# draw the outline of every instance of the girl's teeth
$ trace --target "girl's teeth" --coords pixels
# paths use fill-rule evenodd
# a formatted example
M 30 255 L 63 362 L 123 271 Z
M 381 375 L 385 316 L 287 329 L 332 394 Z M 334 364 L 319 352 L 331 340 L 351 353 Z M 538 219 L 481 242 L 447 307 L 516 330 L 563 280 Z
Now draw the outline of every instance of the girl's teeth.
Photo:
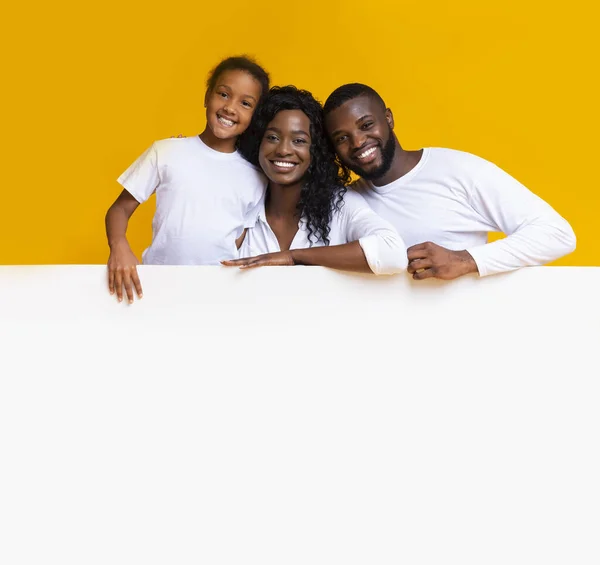
M 294 166 L 294 163 L 282 162 L 276 162 L 275 160 L 274 164 L 277 166 L 281 167 L 290 168 Z
M 230 120 L 228 120 L 220 116 L 218 116 L 218 118 L 219 122 L 227 127 L 232 127 L 234 124 L 234 122 Z

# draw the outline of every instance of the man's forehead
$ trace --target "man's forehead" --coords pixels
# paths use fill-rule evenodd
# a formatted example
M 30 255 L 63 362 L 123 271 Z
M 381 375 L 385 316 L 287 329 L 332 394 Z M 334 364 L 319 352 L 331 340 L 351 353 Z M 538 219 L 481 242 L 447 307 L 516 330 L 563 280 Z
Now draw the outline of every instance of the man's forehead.
M 351 119 L 355 121 L 365 116 L 381 112 L 381 106 L 373 98 L 366 95 L 361 95 L 346 102 L 331 112 L 328 117 L 331 117 L 331 122 L 341 120 Z

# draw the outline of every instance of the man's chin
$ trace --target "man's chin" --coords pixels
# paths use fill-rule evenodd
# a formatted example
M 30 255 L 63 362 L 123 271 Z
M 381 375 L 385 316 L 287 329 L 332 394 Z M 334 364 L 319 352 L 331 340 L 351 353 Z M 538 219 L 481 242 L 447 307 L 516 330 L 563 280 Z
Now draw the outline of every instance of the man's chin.
M 359 167 L 355 166 L 351 166 L 349 169 L 357 175 L 367 180 L 375 180 L 381 176 L 380 173 L 381 166 L 377 166 L 370 169 L 363 169 Z

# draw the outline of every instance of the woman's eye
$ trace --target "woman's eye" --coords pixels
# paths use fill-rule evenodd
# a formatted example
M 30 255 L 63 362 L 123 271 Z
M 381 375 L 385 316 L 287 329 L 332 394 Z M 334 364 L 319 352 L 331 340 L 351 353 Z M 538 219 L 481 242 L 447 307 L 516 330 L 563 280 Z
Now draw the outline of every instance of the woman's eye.
M 347 136 L 341 136 L 336 139 L 336 144 L 339 144 L 343 142 L 347 139 Z
M 271 141 L 277 141 L 277 137 L 275 135 L 269 134 L 265 136 L 266 140 Z
M 299 138 L 293 141 L 297 144 L 304 144 L 308 142 L 306 140 L 302 138 Z

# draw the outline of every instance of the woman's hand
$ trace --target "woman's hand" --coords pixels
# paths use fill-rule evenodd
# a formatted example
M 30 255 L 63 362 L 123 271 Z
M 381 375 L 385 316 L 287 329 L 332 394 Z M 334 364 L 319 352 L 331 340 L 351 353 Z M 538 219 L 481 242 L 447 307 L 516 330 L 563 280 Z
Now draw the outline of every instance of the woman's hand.
M 245 269 L 264 266 L 293 266 L 295 263 L 291 251 L 284 251 L 280 252 L 270 253 L 247 258 L 232 260 L 221 261 L 221 264 L 225 266 L 236 266 L 241 269 Z

